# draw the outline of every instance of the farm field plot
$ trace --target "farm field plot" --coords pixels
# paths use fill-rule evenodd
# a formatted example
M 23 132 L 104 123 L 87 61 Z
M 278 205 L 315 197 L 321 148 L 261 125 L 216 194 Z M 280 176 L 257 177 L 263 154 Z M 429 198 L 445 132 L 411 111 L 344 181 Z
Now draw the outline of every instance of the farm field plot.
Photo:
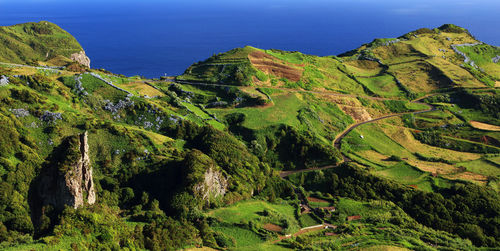
M 400 90 L 392 76 L 385 74 L 387 75 L 375 76 L 377 77 L 364 78 L 358 77 L 357 79 L 366 86 L 369 90 L 378 95 L 384 97 L 390 97 L 403 96 L 403 92 Z
M 263 244 L 266 240 L 255 232 L 248 226 L 254 226 L 253 228 L 265 229 L 280 235 L 297 232 L 300 228 L 298 220 L 294 217 L 295 213 L 295 208 L 286 201 L 281 200 L 277 203 L 271 203 L 259 200 L 242 201 L 228 207 L 207 211 L 205 215 L 218 219 L 219 223 L 213 223 L 212 228 L 234 238 L 236 242 L 236 248 L 248 247 L 259 244 Z M 305 219 L 307 223 L 315 219 Z
M 353 150 L 367 150 L 371 149 L 381 154 L 389 156 L 394 155 L 399 156 L 402 158 L 407 158 L 413 155 L 407 150 L 399 144 L 386 135 L 383 130 L 380 129 L 379 124 L 381 122 L 374 122 L 376 123 L 365 124 L 358 127 L 350 133 L 348 135 L 345 139 L 348 143 L 348 144 L 354 146 Z
M 495 164 L 495 165 L 499 165 L 500 167 L 500 156 L 493 156 L 495 157 L 491 157 L 487 158 L 487 160 Z
M 263 240 L 255 233 L 250 230 L 234 226 L 229 227 L 225 227 L 213 226 L 215 227 L 211 227 L 216 231 L 222 232 L 228 236 L 233 237 L 236 242 L 236 248 L 241 247 L 250 246 L 262 243 L 264 243 L 264 240 Z
M 347 70 L 351 72 L 357 77 L 366 77 L 375 76 L 381 73 L 383 69 L 377 62 L 366 60 L 353 60 L 351 61 L 347 61 L 343 64 L 346 66 Z
M 389 156 L 385 155 L 373 150 L 364 150 L 356 153 L 356 154 L 381 166 L 392 166 L 398 162 L 396 161 L 392 161 Z
M 436 147 L 421 143 L 421 142 L 414 138 L 411 132 L 411 129 L 398 127 L 394 127 L 389 125 L 384 125 L 380 127 L 389 137 L 407 150 L 414 153 L 417 152 L 427 156 L 431 156 L 444 159 L 453 162 L 467 161 L 476 159 L 480 158 L 480 155 L 475 153 L 462 152 Z
M 415 139 L 411 133 L 411 129 L 377 122 L 372 124 L 366 124 L 359 127 L 348 135 L 345 140 L 349 146 L 356 151 L 353 155 L 354 159 L 374 168 L 376 174 L 395 180 L 404 184 L 414 185 L 420 183 L 427 183 L 421 187 L 429 187 L 427 176 L 431 174 L 443 175 L 450 179 L 460 179 L 477 181 L 480 183 L 484 183 L 487 176 L 491 174 L 491 169 L 484 169 L 485 172 L 481 172 L 480 168 L 471 168 L 464 171 L 460 169 L 458 164 L 452 164 L 459 162 L 465 162 L 465 163 L 479 159 L 482 155 L 474 153 L 462 152 L 430 146 L 422 143 Z M 432 157 L 439 161 L 428 161 L 419 159 L 415 154 Z M 396 156 L 401 162 L 395 165 L 390 156 Z
M 491 161 L 488 159 L 479 159 L 473 161 L 457 163 L 458 166 L 462 166 L 466 168 L 468 172 L 469 171 L 474 173 L 481 174 L 492 177 L 500 177 L 500 165 L 495 162 L 496 161 Z
M 458 114 L 469 122 L 474 121 L 486 124 L 499 126 L 500 124 L 500 119 L 495 118 L 484 113 L 482 111 L 468 108 L 464 108 L 457 105 L 456 105 L 452 107 L 448 107 L 448 109 L 454 113 Z
M 243 125 L 251 129 L 258 129 L 278 123 L 282 123 L 294 126 L 298 126 L 300 122 L 297 118 L 298 110 L 305 105 L 299 93 L 291 93 L 287 94 L 282 94 L 273 96 L 274 104 L 276 105 L 262 108 L 258 107 L 250 107 L 231 109 L 209 109 L 210 111 L 215 113 L 221 118 L 230 113 L 239 112 L 246 114 L 248 118 Z
M 419 128 L 428 128 L 440 126 L 463 124 L 464 122 L 452 114 L 451 112 L 447 111 L 442 111 L 438 110 L 436 111 L 428 112 L 415 115 L 415 123 L 418 127 Z
M 473 127 L 477 129 L 488 131 L 500 131 L 500 126 L 496 125 L 493 125 L 476 121 L 469 121 L 470 125 Z
M 150 97 L 161 97 L 165 96 L 165 94 L 149 85 L 142 82 L 136 82 L 132 81 L 127 83 L 117 84 L 117 86 L 119 86 L 125 89 L 130 90 L 133 94 L 134 92 L 142 96 L 146 95 Z
M 429 175 L 416 168 L 406 164 L 401 162 L 385 170 L 376 171 L 376 174 L 387 177 L 394 180 L 398 181 L 404 184 L 410 184 L 417 183 Z
M 313 226 L 320 224 L 320 223 L 309 214 L 304 214 L 300 215 L 300 220 L 302 223 L 302 227 L 306 227 Z
M 256 213 L 266 210 L 273 210 L 281 213 L 287 215 L 293 215 L 294 207 L 285 202 L 281 204 L 273 204 L 262 201 L 256 200 L 250 200 L 248 201 L 239 202 L 229 207 L 212 210 L 207 212 L 207 215 L 214 217 L 218 217 L 229 223 L 239 223 L 243 221 L 247 221 L 259 218 L 261 216 Z
M 309 205 L 312 207 L 328 207 L 333 205 L 334 203 L 331 201 L 314 197 L 308 197 Z

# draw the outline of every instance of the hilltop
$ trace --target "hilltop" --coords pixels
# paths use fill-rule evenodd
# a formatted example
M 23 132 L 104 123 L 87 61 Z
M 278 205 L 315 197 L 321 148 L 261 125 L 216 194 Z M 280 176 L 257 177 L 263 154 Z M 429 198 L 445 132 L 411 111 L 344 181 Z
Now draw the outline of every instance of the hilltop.
M 41 21 L 37 23 L 27 23 L 10 26 L 4 26 L 0 27 L 0 45 L 2 48 L 0 51 L 0 62 L 6 63 L 25 64 L 36 65 L 40 64 L 52 66 L 66 66 L 71 64 L 74 60 L 90 68 L 90 61 L 86 56 L 84 50 L 75 38 L 55 24 L 45 21 Z
M 500 196 L 500 143 L 499 48 L 479 42 L 464 28 L 448 24 L 434 29 L 423 28 L 395 38 L 376 39 L 342 55 L 322 57 L 278 50 L 265 50 L 248 46 L 215 55 L 191 66 L 180 76 L 158 79 L 129 77 L 91 68 L 70 58 L 83 51 L 76 39 L 55 25 L 44 21 L 0 28 L 0 39 L 8 46 L 0 47 L 0 222 L 0 249 L 29 250 L 138 249 L 159 250 L 209 248 L 222 250 L 345 249 L 381 250 L 448 249 L 467 250 L 499 246 Z
M 469 46 L 480 43 L 465 29 L 452 25 L 444 25 L 435 29 L 421 29 L 405 34 L 398 38 L 377 39 L 356 49 L 337 56 L 321 57 L 294 52 L 275 50 L 264 50 L 251 47 L 239 48 L 213 56 L 204 61 L 192 65 L 181 76 L 177 77 L 178 80 L 197 81 L 235 85 L 283 87 L 307 90 L 324 90 L 381 96 L 404 96 L 415 98 L 437 90 L 458 87 L 474 87 L 493 86 L 498 83 L 500 69 L 494 59 L 500 52 L 497 47 L 486 45 L 469 54 L 475 59 L 461 67 L 464 58 L 455 51 L 470 51 Z M 481 54 L 480 51 L 489 51 Z

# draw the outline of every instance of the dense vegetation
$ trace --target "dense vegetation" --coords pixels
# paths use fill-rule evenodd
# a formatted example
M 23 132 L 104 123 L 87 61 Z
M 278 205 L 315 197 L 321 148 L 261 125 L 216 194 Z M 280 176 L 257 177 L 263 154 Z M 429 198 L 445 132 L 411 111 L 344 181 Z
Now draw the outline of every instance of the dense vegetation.
M 498 246 L 499 232 L 498 226 L 500 209 L 498 193 L 488 190 L 472 184 L 456 184 L 450 188 L 438 188 L 436 193 L 429 193 L 402 186 L 396 183 L 381 179 L 368 174 L 364 170 L 345 164 L 343 167 L 322 172 L 311 172 L 300 178 L 301 184 L 307 190 L 324 192 L 336 196 L 352 198 L 356 200 L 379 200 L 392 201 L 421 224 L 437 229 L 455 233 L 463 237 L 469 238 L 475 245 L 493 247 Z
M 0 66 L 0 248 L 8 250 L 114 250 L 125 249 L 172 250 L 199 247 L 234 250 L 385 248 L 398 247 L 417 250 L 497 248 L 500 244 L 500 171 L 500 115 L 495 65 L 486 59 L 496 53 L 496 49 L 483 44 L 461 49 L 475 61 L 479 68 L 463 64 L 463 58 L 448 47 L 454 44 L 477 42 L 466 30 L 452 24 L 433 29 L 419 29 L 395 39 L 379 39 L 339 56 L 321 57 L 277 50 L 263 50 L 247 46 L 218 54 L 191 66 L 173 82 L 122 76 L 68 62 L 63 58 L 81 50 L 76 40 L 53 24 L 42 22 L 0 28 L 0 61 L 30 64 L 64 62 L 71 64 L 63 69 Z M 92 167 L 97 201 L 75 208 L 54 199 L 53 194 L 86 189 L 89 184 L 79 184 L 78 175 L 73 169 L 87 156 Z M 88 152 L 84 154 L 80 134 L 88 133 Z M 51 187 L 40 187 L 55 180 L 64 191 L 50 191 Z M 427 105 L 414 101 L 419 96 Z

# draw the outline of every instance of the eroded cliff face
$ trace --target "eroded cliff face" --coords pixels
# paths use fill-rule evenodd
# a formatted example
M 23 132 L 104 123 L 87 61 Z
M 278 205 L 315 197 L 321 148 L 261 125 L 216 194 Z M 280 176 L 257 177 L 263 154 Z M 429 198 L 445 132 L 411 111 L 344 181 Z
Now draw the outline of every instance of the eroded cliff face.
M 228 186 L 227 180 L 220 171 L 215 170 L 215 169 L 211 167 L 204 173 L 204 180 L 198 184 L 193 187 L 193 191 L 196 196 L 203 199 L 205 201 L 209 202 L 213 200 L 218 198 L 223 197 L 227 190 L 227 184 Z
M 90 68 L 90 61 L 89 57 L 86 56 L 85 51 L 84 52 L 83 50 L 78 53 L 75 53 L 71 54 L 70 59 L 76 62 L 80 63 L 80 64 Z
M 96 203 L 96 198 L 91 165 L 90 166 L 89 150 L 87 132 L 79 136 L 78 148 L 79 150 L 79 155 L 76 162 L 70 164 L 66 171 L 62 172 L 60 167 L 49 167 L 46 171 L 41 173 L 37 191 L 39 200 L 42 206 L 47 205 L 51 205 L 57 209 L 63 209 L 65 205 L 77 208 L 85 204 L 85 203 L 92 204 Z

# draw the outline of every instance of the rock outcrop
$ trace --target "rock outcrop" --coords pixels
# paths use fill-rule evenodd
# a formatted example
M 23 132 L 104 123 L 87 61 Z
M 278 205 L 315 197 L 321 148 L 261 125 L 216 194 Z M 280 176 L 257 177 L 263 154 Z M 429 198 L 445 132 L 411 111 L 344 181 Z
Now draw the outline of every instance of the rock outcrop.
M 500 55 L 495 56 L 497 57 L 492 58 L 492 62 L 495 63 L 496 63 L 500 62 Z
M 74 163 L 70 163 L 68 168 L 64 171 L 61 171 L 61 167 L 57 166 L 48 167 L 40 176 L 37 192 L 38 201 L 42 205 L 51 205 L 58 210 L 62 209 L 67 205 L 76 208 L 80 207 L 86 203 L 90 204 L 94 204 L 96 200 L 95 190 L 93 181 L 92 168 L 90 165 L 89 150 L 87 132 L 79 136 L 79 141 L 77 145 L 79 155 Z
M 85 51 L 84 52 L 83 50 L 78 53 L 75 53 L 71 54 L 70 59 L 74 61 L 79 63 L 80 64 L 90 68 L 90 61 L 89 57 L 86 56 Z
M 456 47 L 471 47 L 482 44 L 480 41 L 479 43 L 475 43 L 459 44 L 451 45 L 451 47 L 454 51 L 456 53 L 464 57 L 464 63 L 469 64 L 473 67 L 476 68 L 478 68 L 473 60 L 470 58 L 464 53 L 457 49 L 459 48 Z
M 7 77 L 3 75 L 1 76 L 0 77 L 0 86 L 4 86 L 8 84 L 9 84 L 9 80 L 8 77 Z
M 223 197 L 227 190 L 227 179 L 223 176 L 221 172 L 211 167 L 205 172 L 203 181 L 193 187 L 193 191 L 195 195 L 205 201 L 209 202 L 220 197 Z

